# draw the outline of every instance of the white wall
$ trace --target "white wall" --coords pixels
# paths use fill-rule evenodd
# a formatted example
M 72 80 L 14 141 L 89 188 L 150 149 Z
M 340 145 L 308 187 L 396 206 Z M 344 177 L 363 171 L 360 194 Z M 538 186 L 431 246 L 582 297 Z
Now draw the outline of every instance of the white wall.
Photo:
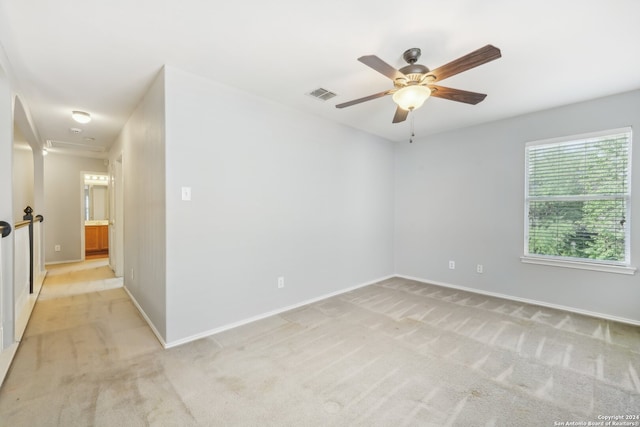
M 164 130 L 165 126 L 164 75 L 163 70 L 154 81 L 126 124 L 110 151 L 110 164 L 115 165 L 118 158 L 122 157 L 124 184 L 124 220 L 116 223 L 116 227 L 124 227 L 124 283 L 126 288 L 161 337 L 166 337 L 165 230 L 166 209 L 165 204 L 165 153 Z
M 524 245 L 524 145 L 528 141 L 622 127 L 632 125 L 636 132 L 635 139 L 640 138 L 640 91 L 627 93 L 419 139 L 412 144 L 399 144 L 396 149 L 395 216 L 395 271 L 399 274 L 442 283 L 538 301 L 640 322 L 640 290 L 637 275 L 632 276 L 520 263 Z M 640 150 L 633 149 L 631 262 L 633 266 L 640 266 L 640 175 Z M 456 260 L 456 270 L 448 270 L 448 260 Z M 476 274 L 476 264 L 484 264 L 484 274 Z
M 168 321 L 166 342 L 176 342 L 254 316 L 385 277 L 393 274 L 393 143 L 305 114 L 170 67 L 166 72 L 166 113 L 167 303 Z M 181 201 L 181 186 L 192 187 L 192 201 Z M 277 289 L 278 276 L 285 276 L 285 288 Z
M 22 332 L 27 323 L 30 312 L 28 301 L 30 286 L 30 270 L 29 227 L 21 227 L 23 228 L 13 230 L 15 243 L 14 268 L 14 290 L 16 321 L 16 339 L 19 340 Z
M 9 77 L 5 71 L 8 63 L 3 51 L 0 47 L 0 219 L 12 225 L 13 220 L 12 181 L 13 134 L 12 94 Z M 14 260 L 13 249 L 13 232 L 11 236 L 0 238 L 1 251 L 0 266 L 2 273 L 2 280 L 0 284 L 0 327 L 4 331 L 0 344 L 0 352 L 14 343 L 14 306 L 13 283 L 13 264 Z
M 45 239 L 45 263 L 54 263 L 83 260 L 82 247 L 81 243 L 84 220 L 81 210 L 82 171 L 107 172 L 107 167 L 102 159 L 87 158 L 61 154 L 49 153 L 44 160 L 44 167 L 45 189 L 44 193 L 45 207 L 44 221 Z M 55 245 L 61 245 L 61 251 L 55 253 L 54 249 Z
M 25 214 L 24 209 L 28 206 L 32 207 L 34 216 L 38 214 L 34 205 L 34 162 L 32 150 L 25 142 L 20 130 L 14 125 L 13 163 L 13 223 L 22 221 Z M 24 319 L 22 322 L 18 321 L 16 325 L 16 336 L 19 340 L 20 334 L 28 319 L 28 305 L 30 274 L 30 268 L 29 230 L 27 226 L 13 230 L 14 246 L 14 310 L 17 319 Z M 34 272 L 37 276 L 39 268 L 34 268 Z
M 16 213 L 14 207 L 14 191 L 13 187 L 14 169 L 13 161 L 14 157 L 14 130 L 19 128 L 22 138 L 33 148 L 39 152 L 32 153 L 30 186 L 27 195 L 17 195 L 19 200 L 32 199 L 35 212 L 40 213 L 39 209 L 43 204 L 43 180 L 41 146 L 27 107 L 22 102 L 10 71 L 10 65 L 3 48 L 0 44 L 0 219 L 13 225 L 14 221 L 22 219 L 21 211 Z M 15 234 L 13 231 L 9 237 L 1 239 L 2 251 L 2 257 L 0 261 L 2 272 L 2 282 L 0 282 L 0 328 L 2 332 L 0 340 L 0 351 L 5 350 L 12 346 L 15 342 L 14 329 L 15 325 L 14 300 L 14 248 Z M 41 273 L 44 268 L 36 265 L 36 269 Z M 0 366 L 0 376 L 2 371 L 5 366 Z

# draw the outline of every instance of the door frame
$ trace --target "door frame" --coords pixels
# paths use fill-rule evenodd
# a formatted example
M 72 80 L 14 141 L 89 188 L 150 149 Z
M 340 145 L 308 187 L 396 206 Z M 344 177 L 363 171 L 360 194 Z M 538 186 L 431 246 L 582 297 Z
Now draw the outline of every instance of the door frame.
M 110 165 L 110 183 L 112 186 L 110 193 L 110 210 L 109 230 L 110 248 L 109 256 L 110 266 L 117 278 L 124 276 L 124 180 L 123 155 L 122 151 Z
M 85 175 L 105 176 L 109 178 L 108 172 L 86 171 L 81 171 L 80 174 L 80 229 L 81 251 L 81 260 L 84 261 L 85 259 L 85 212 L 87 207 L 85 197 L 84 191 L 85 183 Z M 111 193 L 109 180 L 107 178 L 107 187 L 109 194 Z M 109 251 L 111 248 L 111 242 L 109 242 Z M 111 217 L 111 213 L 109 213 L 109 217 Z

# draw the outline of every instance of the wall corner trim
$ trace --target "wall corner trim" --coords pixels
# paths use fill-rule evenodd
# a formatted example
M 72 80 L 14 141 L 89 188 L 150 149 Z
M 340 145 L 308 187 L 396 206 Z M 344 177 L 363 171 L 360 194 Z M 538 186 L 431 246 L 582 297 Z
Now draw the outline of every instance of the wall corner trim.
M 167 344 L 153 323 L 139 304 L 135 298 L 126 286 L 122 286 L 127 294 L 148 325 L 164 349 L 168 348 Z

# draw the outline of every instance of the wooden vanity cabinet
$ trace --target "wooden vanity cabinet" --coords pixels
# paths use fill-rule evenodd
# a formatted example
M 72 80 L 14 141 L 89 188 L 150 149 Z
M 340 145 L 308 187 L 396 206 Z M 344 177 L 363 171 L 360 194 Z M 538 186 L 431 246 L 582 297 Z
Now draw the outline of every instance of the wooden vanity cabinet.
M 108 225 L 85 225 L 85 251 L 87 254 L 108 253 L 109 246 L 108 233 Z

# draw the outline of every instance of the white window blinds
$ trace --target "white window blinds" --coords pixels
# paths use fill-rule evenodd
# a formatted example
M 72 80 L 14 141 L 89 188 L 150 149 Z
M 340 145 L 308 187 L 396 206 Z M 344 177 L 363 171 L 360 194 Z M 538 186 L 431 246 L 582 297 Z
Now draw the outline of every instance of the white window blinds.
M 526 168 L 525 211 L 527 219 L 525 227 L 525 255 L 559 258 L 583 261 L 628 265 L 629 261 L 630 152 L 631 148 L 631 128 L 610 131 L 557 140 L 528 143 L 526 147 Z

